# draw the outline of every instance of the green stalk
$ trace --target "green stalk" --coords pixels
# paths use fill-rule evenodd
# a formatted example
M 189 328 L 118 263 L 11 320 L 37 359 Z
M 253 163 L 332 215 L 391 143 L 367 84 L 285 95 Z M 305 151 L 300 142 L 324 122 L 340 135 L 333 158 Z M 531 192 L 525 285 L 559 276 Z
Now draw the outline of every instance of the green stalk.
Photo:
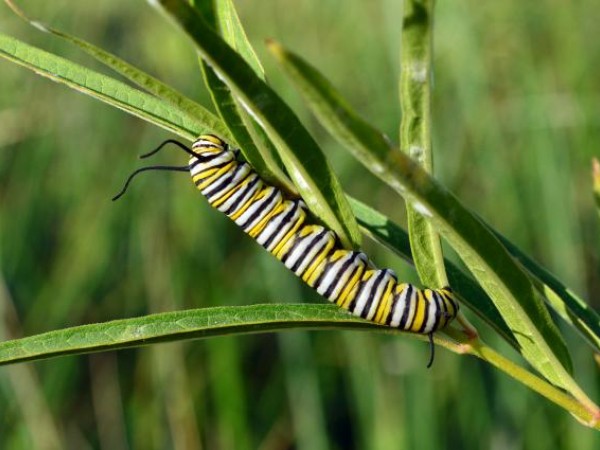
M 404 11 L 401 46 L 400 103 L 402 115 L 400 130 L 400 148 L 423 167 L 428 173 L 432 173 L 433 167 L 431 136 L 431 91 L 432 69 L 433 15 L 434 0 L 410 0 L 404 3 Z M 448 285 L 439 236 L 429 221 L 418 212 L 413 205 L 407 203 L 407 217 L 410 240 L 415 266 L 422 283 L 433 288 L 440 288 Z
M 436 344 L 440 345 L 453 352 L 473 355 L 489 363 L 504 373 L 572 414 L 579 422 L 588 427 L 600 430 L 600 408 L 586 396 L 576 398 L 506 358 L 487 345 L 480 339 L 465 339 L 464 333 L 453 328 L 448 328 L 443 332 L 455 341 L 448 341 L 438 334 L 435 339 Z

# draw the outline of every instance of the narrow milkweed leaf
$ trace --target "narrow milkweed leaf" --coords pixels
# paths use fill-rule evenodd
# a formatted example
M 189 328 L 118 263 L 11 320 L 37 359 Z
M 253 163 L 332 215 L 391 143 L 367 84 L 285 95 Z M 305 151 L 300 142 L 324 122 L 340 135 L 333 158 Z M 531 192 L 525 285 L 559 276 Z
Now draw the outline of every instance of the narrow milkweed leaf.
M 250 66 L 255 73 L 264 80 L 265 78 L 265 71 L 254 49 L 250 43 L 244 30 L 232 0 L 216 0 L 216 18 L 221 35 L 225 40 Z
M 23 338 L 0 342 L 0 365 L 5 365 L 69 355 L 73 355 L 135 347 L 153 344 L 230 335 L 282 331 L 289 329 L 334 329 L 360 331 L 367 330 L 390 334 L 405 333 L 356 318 L 334 305 L 296 305 L 292 304 L 280 305 L 261 305 L 207 308 L 163 313 L 102 323 L 85 325 L 52 331 Z M 591 413 L 566 394 L 517 366 L 509 371 L 508 361 L 495 357 L 495 365 L 556 404 L 591 422 Z M 460 347 L 442 338 L 437 338 L 437 343 L 453 351 L 460 351 Z M 481 345 L 475 355 L 491 359 L 491 350 Z M 422 335 L 412 335 L 419 339 L 428 339 Z
M 406 155 L 396 150 L 381 133 L 361 118 L 323 75 L 299 57 L 277 45 L 270 48 L 291 80 L 304 96 L 315 114 L 335 138 L 341 143 L 364 165 L 401 195 L 432 223 L 454 248 L 492 300 L 519 343 L 522 355 L 541 373 L 555 384 L 569 390 L 577 391 L 578 387 L 570 375 L 572 367 L 567 347 L 529 278 L 493 234 L 466 208 L 453 195 Z
M 179 135 L 186 139 L 192 140 L 202 132 L 213 129 L 215 123 L 211 118 L 201 117 L 190 117 L 180 114 L 179 111 L 157 98 L 121 82 L 60 57 L 24 43 L 16 39 L 0 33 L 0 56 L 29 69 L 40 75 L 84 93 Z
M 495 235 L 502 243 L 514 258 L 520 262 L 529 273 L 540 293 L 546 298 L 553 309 L 564 321 L 574 327 L 593 349 L 600 353 L 600 316 L 581 298 L 561 282 L 547 269 L 527 255 L 499 232 L 492 230 Z
M 355 317 L 335 305 L 287 304 L 258 304 L 260 305 L 218 307 L 169 312 L 51 331 L 41 334 L 14 340 L 0 342 L 0 365 L 41 359 L 70 354 L 78 354 L 119 349 L 157 343 L 245 333 L 273 332 L 289 329 L 323 329 L 374 330 L 384 332 L 400 333 L 400 331 Z
M 228 87 L 216 74 L 206 62 L 199 58 L 199 62 L 205 83 L 210 93 L 214 105 L 224 122 L 235 137 L 241 151 L 245 158 L 265 180 L 291 194 L 297 194 L 295 187 L 281 169 L 274 157 L 275 151 L 264 131 L 256 123 L 235 98 Z M 232 4 L 227 0 L 219 0 L 215 5 L 211 2 L 193 2 L 196 8 L 213 28 L 220 31 L 226 41 L 251 65 L 258 76 L 264 79 L 264 72 L 252 48 L 246 38 L 238 17 Z
M 445 265 L 450 283 L 454 291 L 459 297 L 461 304 L 466 305 L 488 324 L 514 348 L 518 350 L 518 343 L 486 292 L 470 277 L 449 260 L 445 259 Z M 412 265 L 413 259 L 408 233 L 403 229 L 384 215 L 352 197 L 348 197 L 353 211 L 362 230 L 368 236 L 387 247 Z
M 177 108 L 178 113 L 192 121 L 198 120 L 205 124 L 202 128 L 217 134 L 230 141 L 234 141 L 233 137 L 220 119 L 201 105 L 185 96 L 175 89 L 118 57 L 84 40 L 48 26 L 30 18 L 10 0 L 5 0 L 11 9 L 24 20 L 39 30 L 59 37 L 75 45 L 89 55 L 153 95 L 164 100 Z
M 261 80 L 266 81 L 266 76 L 264 68 L 248 38 L 242 25 L 232 0 L 216 0 L 216 18 L 220 32 L 224 39 L 250 66 Z M 296 188 L 281 169 L 277 157 L 277 150 L 264 131 L 246 110 L 237 102 L 241 118 L 266 164 L 267 169 L 276 183 L 290 194 L 295 196 L 298 194 Z
M 252 69 L 229 45 L 208 26 L 199 14 L 188 4 L 181 0 L 159 0 L 150 3 L 161 5 L 164 10 L 188 35 L 192 39 L 201 55 L 224 81 L 244 107 L 261 126 L 277 148 L 286 167 L 299 192 L 313 213 L 337 234 L 346 247 L 353 248 L 358 247 L 360 243 L 360 232 L 340 185 L 331 168 L 315 141 L 289 107 Z

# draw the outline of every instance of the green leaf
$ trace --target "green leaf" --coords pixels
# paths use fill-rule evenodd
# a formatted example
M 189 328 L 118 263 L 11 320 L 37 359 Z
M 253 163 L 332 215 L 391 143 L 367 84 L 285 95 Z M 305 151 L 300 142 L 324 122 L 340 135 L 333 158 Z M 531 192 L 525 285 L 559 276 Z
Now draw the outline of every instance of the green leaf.
M 288 329 L 317 329 L 372 330 L 385 332 L 400 333 L 402 332 L 358 318 L 334 305 L 287 304 L 283 305 L 262 305 L 218 307 L 162 313 L 141 317 L 73 327 L 0 343 L 0 365 L 41 359 L 70 354 L 79 354 L 119 349 L 150 344 L 237 334 L 281 331 Z
M 310 106 L 333 136 L 346 146 L 359 161 L 401 195 L 434 224 L 438 230 L 456 250 L 475 277 L 491 298 L 519 343 L 522 355 L 541 373 L 553 383 L 577 394 L 578 387 L 570 375 L 571 363 L 567 348 L 549 314 L 528 277 L 491 232 L 446 189 L 406 155 L 394 148 L 382 134 L 358 116 L 350 106 L 322 75 L 299 57 L 278 47 L 276 55 L 294 83 L 307 99 Z
M 216 0 L 216 17 L 221 35 L 228 44 L 249 64 L 252 69 L 261 79 L 265 80 L 265 71 L 259 59 L 249 41 L 244 30 L 232 0 Z
M 209 91 L 214 105 L 223 121 L 235 138 L 244 157 L 261 176 L 270 183 L 280 188 L 289 194 L 295 193 L 296 189 L 276 163 L 268 146 L 268 139 L 262 130 L 256 130 L 254 122 L 235 100 L 229 89 L 216 75 L 210 66 L 200 60 L 200 65 L 205 83 Z
M 0 34 L 0 56 L 27 68 L 40 75 L 84 93 L 179 135 L 184 138 L 192 140 L 199 134 L 207 130 L 212 130 L 220 121 L 215 122 L 211 117 L 189 117 L 157 98 L 100 73 L 91 70 L 65 59 L 24 43 L 14 38 Z
M 210 130 L 228 140 L 234 140 L 229 131 L 215 115 L 199 104 L 191 100 L 171 87 L 118 57 L 96 46 L 81 39 L 50 27 L 40 22 L 31 19 L 11 1 L 5 0 L 11 9 L 24 20 L 37 29 L 61 38 L 77 46 L 86 53 L 113 70 L 157 97 L 166 101 L 177 108 L 180 114 L 185 115 L 191 120 L 200 120 L 204 125 L 200 128 Z
M 235 99 L 228 87 L 215 73 L 208 64 L 199 58 L 201 68 L 205 83 L 211 95 L 213 103 L 219 114 L 235 138 L 244 157 L 265 180 L 291 194 L 296 194 L 295 187 L 281 169 L 274 158 L 275 151 L 265 133 Z M 205 19 L 214 28 L 220 30 L 224 38 L 253 68 L 259 77 L 264 78 L 264 72 L 252 48 L 246 38 L 236 13 L 228 0 L 218 1 L 216 14 L 212 8 L 213 2 L 201 2 L 201 9 L 198 5 L 198 1 L 194 3 Z
M 595 351 L 600 351 L 600 317 L 584 300 L 579 297 L 555 277 L 544 267 L 540 265 L 497 231 L 492 230 L 495 235 L 502 243 L 514 258 L 526 268 L 538 290 L 547 300 L 557 314 L 566 322 L 578 330 L 581 335 Z
M 68 355 L 73 355 L 143 346 L 153 344 L 230 335 L 282 331 L 289 329 L 313 329 L 368 330 L 391 334 L 408 334 L 401 331 L 356 318 L 334 305 L 270 305 L 219 307 L 162 313 L 147 316 L 79 326 L 8 341 L 0 342 L 0 366 Z M 571 398 L 528 373 L 516 365 L 509 374 L 562 407 L 590 420 L 591 413 L 573 402 Z M 511 363 L 498 356 L 490 358 L 490 351 L 484 347 L 480 347 L 477 355 L 493 363 L 499 368 L 506 371 L 505 365 Z M 420 335 L 411 335 L 420 339 L 426 338 Z M 454 350 L 451 345 L 443 345 Z
M 275 43 L 270 43 L 269 47 L 302 93 L 315 114 L 336 139 L 353 153 L 361 163 L 388 184 L 397 185 L 393 177 L 378 175 L 382 172 L 382 163 L 387 160 L 391 147 L 387 138 L 358 115 L 349 104 L 321 74 L 297 56 Z M 573 324 L 594 348 L 600 350 L 600 317 L 581 299 L 568 289 L 545 269 L 526 255 L 513 244 L 486 224 L 511 254 L 521 262 L 555 311 L 568 323 Z M 454 288 L 456 282 L 449 273 L 450 283 Z M 360 148 L 365 148 L 364 152 L 356 155 Z
M 445 266 L 447 270 L 450 283 L 454 291 L 458 296 L 461 304 L 466 305 L 488 324 L 514 348 L 518 350 L 518 344 L 509 328 L 498 312 L 492 301 L 482 288 L 470 277 L 465 274 L 451 261 L 444 259 Z M 412 263 L 413 259 L 408 233 L 384 215 L 352 197 L 348 197 L 354 213 L 361 228 L 365 234 L 390 249 L 409 263 Z
M 431 139 L 431 96 L 432 68 L 433 12 L 433 0 L 409 0 L 403 3 L 403 23 L 401 37 L 400 105 L 401 109 L 400 142 L 400 149 L 413 158 L 429 173 L 433 173 L 433 159 Z M 428 286 L 438 288 L 448 285 L 439 235 L 428 220 L 419 213 L 411 204 L 406 203 L 408 228 L 415 266 L 422 282 Z
M 243 106 L 263 128 L 277 148 L 288 171 L 298 190 L 313 213 L 329 227 L 337 233 L 344 245 L 350 248 L 360 246 L 360 235 L 357 225 L 337 179 L 317 144 L 287 104 L 253 72 L 252 68 L 212 30 L 191 6 L 181 0 L 160 0 L 152 3 L 159 3 L 185 32 L 191 37 L 201 55 L 211 66 L 220 78 L 226 83 Z

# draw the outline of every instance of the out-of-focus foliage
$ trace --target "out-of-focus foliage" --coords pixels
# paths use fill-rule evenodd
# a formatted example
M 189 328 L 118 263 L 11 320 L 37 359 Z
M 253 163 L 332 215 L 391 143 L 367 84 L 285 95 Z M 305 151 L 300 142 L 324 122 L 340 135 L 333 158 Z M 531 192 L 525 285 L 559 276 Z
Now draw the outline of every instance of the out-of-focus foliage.
M 0 448 L 92 447 L 97 448 L 372 448 L 597 448 L 600 441 L 594 431 L 581 427 L 562 411 L 476 361 L 438 351 L 434 367 L 426 373 L 427 347 L 415 341 L 361 333 L 330 332 L 231 337 L 0 368 Z M 169 135 L 152 126 L 35 76 L 13 65 L 0 64 L 0 330 L 2 339 L 73 325 L 192 307 L 290 301 L 322 301 L 227 220 L 202 201 L 186 176 L 153 174 L 142 178 L 120 203 L 109 202 L 136 162 L 135 157 Z M 595 1 L 489 2 L 441 0 L 437 1 L 433 122 L 436 173 L 466 204 L 559 275 L 598 310 L 598 220 L 594 207 L 589 164 L 600 143 L 600 79 L 597 75 L 600 47 Z M 334 82 L 365 117 L 393 137 L 399 122 L 397 89 L 401 11 L 396 2 L 295 1 L 293 15 L 288 0 L 266 2 L 236 1 L 241 18 L 274 86 L 289 101 L 326 150 L 346 190 L 401 222 L 404 208 L 391 193 L 339 149 L 303 108 L 261 43 L 270 36 L 305 56 Z M 37 2 L 27 4 L 29 13 L 121 56 L 207 105 L 194 51 L 154 10 L 138 2 Z M 2 31 L 104 71 L 71 46 L 29 28 L 0 3 L 0 27 Z M 587 392 L 597 399 L 598 371 L 586 345 L 579 345 L 579 336 L 568 335 L 577 375 Z M 416 280 L 412 269 L 389 253 L 367 243 L 368 252 L 379 265 L 393 267 L 402 279 Z M 181 161 L 178 153 L 162 156 L 164 162 Z

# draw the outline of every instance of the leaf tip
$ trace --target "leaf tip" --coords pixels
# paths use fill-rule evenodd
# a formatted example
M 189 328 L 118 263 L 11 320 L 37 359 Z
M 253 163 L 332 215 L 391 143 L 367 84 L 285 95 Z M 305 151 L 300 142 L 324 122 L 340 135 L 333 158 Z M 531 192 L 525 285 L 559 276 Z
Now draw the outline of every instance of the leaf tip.
M 13 11 L 13 13 L 32 26 L 44 32 L 49 32 L 49 28 L 40 22 L 31 19 L 25 14 L 23 10 L 16 5 L 12 0 L 4 0 L 5 4 Z
M 594 188 L 596 191 L 600 190 L 600 162 L 597 157 L 593 157 L 592 160 L 592 172 L 593 178 Z
M 159 0 L 147 0 L 148 4 L 155 8 L 159 8 L 163 6 Z
M 282 45 L 274 39 L 272 38 L 267 38 L 266 40 L 265 38 L 265 43 L 270 52 L 277 57 L 282 57 L 284 53 L 284 50 Z

